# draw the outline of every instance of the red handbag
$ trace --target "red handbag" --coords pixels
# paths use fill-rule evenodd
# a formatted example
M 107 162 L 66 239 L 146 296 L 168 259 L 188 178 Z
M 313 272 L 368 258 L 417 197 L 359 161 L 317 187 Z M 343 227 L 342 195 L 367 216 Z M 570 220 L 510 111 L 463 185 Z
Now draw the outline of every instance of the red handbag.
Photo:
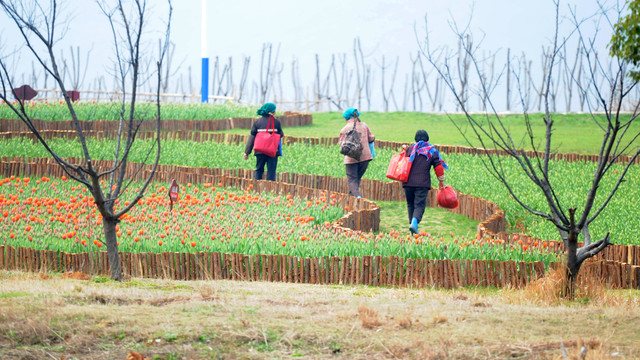
M 409 160 L 411 159 L 406 156 L 404 149 L 401 153 L 392 156 L 387 172 L 386 177 L 390 179 L 405 182 L 407 181 L 412 164 Z
M 275 157 L 278 150 L 279 145 L 280 141 L 280 134 L 275 132 L 275 121 L 272 115 L 269 119 L 266 131 L 262 131 L 257 133 L 255 137 L 254 146 L 254 150 L 270 157 Z M 271 132 L 269 131 L 271 128 Z
M 449 209 L 454 209 L 458 207 L 459 203 L 456 192 L 448 184 L 438 192 L 437 197 L 438 206 Z

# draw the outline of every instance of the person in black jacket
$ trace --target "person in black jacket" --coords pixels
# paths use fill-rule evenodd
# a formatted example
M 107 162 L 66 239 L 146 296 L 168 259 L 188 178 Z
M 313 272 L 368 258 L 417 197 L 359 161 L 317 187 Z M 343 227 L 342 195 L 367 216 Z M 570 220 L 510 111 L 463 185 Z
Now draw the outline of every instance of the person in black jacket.
M 441 159 L 438 150 L 429 143 L 429 134 L 424 130 L 418 130 L 415 135 L 415 143 L 406 148 L 405 156 L 409 157 L 412 163 L 407 182 L 403 183 L 407 205 L 408 213 L 410 224 L 409 229 L 412 234 L 418 233 L 418 226 L 423 216 L 427 203 L 427 197 L 428 193 L 431 188 L 431 179 L 430 170 L 432 166 L 439 181 L 439 188 L 443 189 L 445 180 L 444 169 L 448 167 Z
M 244 152 L 244 159 L 247 160 L 249 155 L 253 149 L 256 135 L 260 132 L 267 131 L 268 124 L 271 119 L 275 123 L 275 132 L 279 134 L 282 140 L 284 136 L 281 126 L 280 121 L 274 117 L 276 109 L 276 105 L 272 103 L 265 103 L 257 112 L 257 114 L 262 116 L 253 123 L 251 130 Z M 254 173 L 254 178 L 260 180 L 263 178 L 265 163 L 267 167 L 267 180 L 275 181 L 278 160 L 278 156 L 282 156 L 282 150 L 280 145 L 276 154 L 276 156 L 272 157 L 257 151 L 253 151 L 256 158 L 256 167 Z M 269 129 L 270 134 L 274 131 L 273 129 Z

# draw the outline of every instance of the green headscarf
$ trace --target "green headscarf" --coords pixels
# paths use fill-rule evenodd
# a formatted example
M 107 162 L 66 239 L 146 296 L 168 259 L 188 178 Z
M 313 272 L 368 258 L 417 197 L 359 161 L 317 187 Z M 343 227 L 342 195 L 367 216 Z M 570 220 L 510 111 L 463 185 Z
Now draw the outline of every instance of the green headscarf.
M 257 114 L 263 116 L 267 116 L 271 113 L 275 113 L 276 107 L 276 105 L 272 103 L 265 103 L 257 112 Z

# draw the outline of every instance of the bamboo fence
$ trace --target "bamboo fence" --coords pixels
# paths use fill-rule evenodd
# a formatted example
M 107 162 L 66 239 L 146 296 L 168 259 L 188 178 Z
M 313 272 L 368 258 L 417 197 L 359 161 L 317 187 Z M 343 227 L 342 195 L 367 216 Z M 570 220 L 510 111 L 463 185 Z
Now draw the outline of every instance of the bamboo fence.
M 159 278 L 175 280 L 218 280 L 263 281 L 314 284 L 346 284 L 422 288 L 426 287 L 451 288 L 471 286 L 520 288 L 546 275 L 545 263 L 486 260 L 450 260 L 406 259 L 395 256 L 330 257 L 308 258 L 280 255 L 204 252 L 188 253 L 165 252 L 161 253 L 119 253 L 124 277 Z M 93 276 L 110 276 L 107 252 L 70 253 L 48 250 L 39 250 L 0 245 L 0 269 L 32 272 L 80 272 Z M 640 288 L 640 267 L 607 260 L 586 262 L 579 276 L 595 277 L 612 288 Z M 549 268 L 558 268 L 561 263 L 551 263 Z

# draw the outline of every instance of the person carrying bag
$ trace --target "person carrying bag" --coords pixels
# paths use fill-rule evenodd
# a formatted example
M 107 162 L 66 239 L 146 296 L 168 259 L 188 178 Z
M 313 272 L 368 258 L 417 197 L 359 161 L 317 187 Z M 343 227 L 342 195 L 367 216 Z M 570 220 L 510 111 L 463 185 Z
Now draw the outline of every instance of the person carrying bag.
M 346 172 L 349 195 L 361 197 L 361 194 L 359 190 L 361 179 L 367 170 L 369 162 L 373 159 L 371 148 L 368 144 L 374 142 L 375 137 L 365 122 L 360 121 L 358 109 L 353 108 L 349 108 L 342 114 L 347 123 L 340 132 L 340 136 L 339 141 L 341 152 L 344 156 L 344 161 Z
M 280 121 L 274 117 L 276 109 L 276 105 L 272 103 L 265 103 L 256 113 L 262 116 L 254 122 L 244 151 L 244 159 L 247 160 L 250 153 L 253 151 L 256 158 L 256 167 L 254 173 L 254 178 L 259 181 L 263 178 L 265 164 L 267 167 L 267 175 L 266 180 L 275 181 L 278 158 L 278 156 L 282 156 L 282 139 L 284 136 L 281 126 Z
M 409 160 L 410 166 L 407 179 L 403 183 L 408 213 L 410 223 L 409 230 L 413 235 L 419 232 L 418 225 L 421 221 L 426 207 L 428 204 L 428 193 L 431 189 L 431 179 L 430 170 L 433 168 L 439 182 L 439 188 L 443 190 L 445 181 L 444 169 L 448 169 L 447 164 L 442 160 L 438 151 L 434 146 L 429 143 L 429 134 L 424 130 L 418 130 L 414 138 L 416 142 L 403 151 L 405 158 Z

